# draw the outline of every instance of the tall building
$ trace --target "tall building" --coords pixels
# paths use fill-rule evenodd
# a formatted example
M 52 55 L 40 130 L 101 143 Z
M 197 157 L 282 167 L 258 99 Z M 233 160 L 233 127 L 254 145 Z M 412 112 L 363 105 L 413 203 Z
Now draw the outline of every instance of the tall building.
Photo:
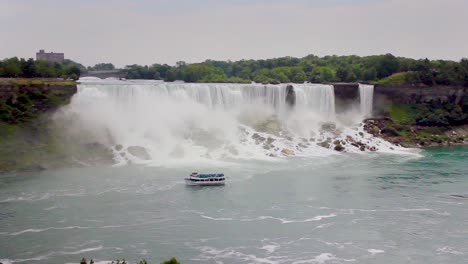
M 36 53 L 36 60 L 43 60 L 52 63 L 59 63 L 59 64 L 63 63 L 64 59 L 64 53 L 45 52 L 44 50 L 40 50 L 40 51 Z

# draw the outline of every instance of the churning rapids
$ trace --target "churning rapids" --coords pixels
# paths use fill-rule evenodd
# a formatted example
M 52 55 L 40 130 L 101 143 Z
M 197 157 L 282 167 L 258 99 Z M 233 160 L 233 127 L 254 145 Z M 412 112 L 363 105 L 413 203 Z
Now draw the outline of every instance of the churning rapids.
M 360 99 L 345 111 L 336 111 L 333 86 L 310 84 L 294 85 L 294 95 L 286 85 L 165 83 L 146 81 L 83 80 L 71 103 L 56 114 L 55 121 L 65 127 L 70 148 L 76 144 L 98 144 L 112 149 L 117 166 L 97 166 L 0 175 L 0 263 L 53 264 L 76 263 L 83 257 L 105 264 L 112 260 L 125 258 L 133 263 L 144 258 L 154 264 L 175 256 L 183 263 L 335 264 L 340 263 L 445 263 L 468 264 L 468 169 L 466 165 L 468 151 L 466 147 L 428 149 L 417 152 L 400 148 L 363 132 L 361 121 L 372 112 L 373 86 L 360 85 Z M 193 169 L 209 172 L 223 172 L 227 179 L 226 187 L 200 188 L 185 185 L 183 179 Z M 343 152 L 335 150 L 339 144 Z
M 235 159 L 264 159 L 288 156 L 324 156 L 338 153 L 335 149 L 347 152 L 375 151 L 382 152 L 409 152 L 389 143 L 373 137 L 363 130 L 361 121 L 372 112 L 373 86 L 363 85 L 359 86 L 360 100 L 356 101 L 354 106 L 341 114 L 335 113 L 335 99 L 333 86 L 317 84 L 296 84 L 292 89 L 284 85 L 238 84 L 202 84 L 168 83 L 149 81 L 128 81 L 88 79 L 84 78 L 78 88 L 78 94 L 74 97 L 70 106 L 66 108 L 58 118 L 73 118 L 74 122 L 69 128 L 69 133 L 87 137 L 76 139 L 103 144 L 114 151 L 116 162 L 120 164 L 143 163 L 162 165 Z

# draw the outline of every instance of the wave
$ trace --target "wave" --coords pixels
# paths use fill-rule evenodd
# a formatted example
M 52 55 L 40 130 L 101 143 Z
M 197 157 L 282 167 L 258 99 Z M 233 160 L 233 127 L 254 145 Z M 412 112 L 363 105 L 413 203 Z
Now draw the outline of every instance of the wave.
M 323 219 L 336 217 L 337 215 L 336 214 L 322 215 L 316 216 L 312 218 L 301 220 L 294 220 L 282 218 L 279 218 L 271 216 L 261 216 L 254 218 L 222 218 L 224 217 L 219 218 L 207 216 L 202 214 L 201 217 L 207 219 L 215 221 L 234 221 L 249 222 L 256 221 L 271 220 L 275 220 L 281 222 L 282 224 L 299 223 L 304 223 L 309 222 L 320 221 Z
M 56 190 L 42 194 L 33 194 L 35 193 L 28 194 L 24 194 L 21 196 L 13 197 L 9 197 L 3 200 L 0 200 L 0 203 L 21 202 L 35 202 L 39 201 L 46 200 L 56 197 L 74 197 L 85 196 L 86 194 L 84 189 L 79 192 L 73 192 L 76 190 L 70 190 L 64 189 L 66 190 Z
M 341 212 L 345 212 L 345 214 L 355 214 L 355 212 L 431 212 L 438 215 L 445 216 L 450 216 L 451 214 L 447 212 L 438 212 L 437 210 L 429 208 L 407 208 L 387 209 L 352 209 L 354 208 L 346 209 L 334 208 L 324 207 L 320 207 L 317 209 L 326 210 L 333 210 Z M 308 206 L 308 207 L 312 208 L 316 208 L 313 206 Z
M 323 264 L 330 261 L 338 261 L 339 263 L 343 261 L 344 262 L 354 262 L 357 260 L 353 259 L 348 259 L 338 258 L 334 255 L 330 253 L 322 253 L 312 259 L 302 260 L 292 262 L 292 264 L 299 264 L 312 263 L 316 263 Z
M 100 246 L 88 248 L 81 249 L 76 251 L 52 251 L 46 254 L 35 257 L 20 259 L 0 259 L 0 262 L 6 264 L 20 263 L 24 262 L 28 263 L 32 261 L 41 261 L 41 262 L 50 258 L 51 257 L 56 256 L 73 255 L 77 255 L 89 252 L 98 251 L 104 249 L 104 248 L 101 244 Z
M 266 256 L 260 256 L 260 254 L 247 253 L 241 252 L 249 248 L 241 247 L 230 247 L 222 249 L 218 249 L 214 247 L 206 246 L 198 246 L 192 247 L 202 252 L 197 256 L 190 259 L 193 261 L 216 261 L 217 264 L 219 260 L 228 259 L 232 259 L 237 262 L 240 261 L 248 263 L 264 263 L 269 264 L 292 263 L 298 264 L 311 263 L 317 263 L 321 264 L 331 262 L 335 263 L 351 262 L 355 262 L 357 259 L 350 259 L 340 258 L 330 253 L 321 253 L 313 258 L 309 258 L 293 256 L 273 254 L 280 247 L 276 245 L 268 245 L 260 248 L 266 250 Z
M 99 226 L 77 226 L 57 227 L 35 228 L 31 228 L 15 232 L 7 233 L 0 233 L 0 235 L 5 234 L 3 235 L 16 236 L 21 235 L 29 233 L 40 233 L 52 230 L 69 230 L 92 229 L 111 229 L 116 228 L 131 227 L 149 225 L 159 224 L 165 222 L 172 221 L 175 219 L 167 218 L 163 218 L 165 219 L 161 219 L 132 224 L 109 225 Z

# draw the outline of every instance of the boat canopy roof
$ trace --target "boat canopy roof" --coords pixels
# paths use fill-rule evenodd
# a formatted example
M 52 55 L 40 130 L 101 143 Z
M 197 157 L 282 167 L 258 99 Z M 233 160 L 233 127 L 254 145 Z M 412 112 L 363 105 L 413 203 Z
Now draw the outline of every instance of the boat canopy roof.
M 200 174 L 192 175 L 198 178 L 215 178 L 224 177 L 224 174 L 222 173 L 219 173 L 215 174 Z

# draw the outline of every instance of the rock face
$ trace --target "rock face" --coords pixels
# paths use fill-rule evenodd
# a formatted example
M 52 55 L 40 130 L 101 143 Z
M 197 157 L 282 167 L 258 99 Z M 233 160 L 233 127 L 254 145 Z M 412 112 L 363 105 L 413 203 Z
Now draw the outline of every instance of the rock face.
M 115 150 L 117 151 L 121 151 L 123 148 L 124 147 L 120 144 L 119 144 L 115 146 Z
M 29 120 L 37 118 L 39 115 L 56 110 L 61 106 L 68 104 L 73 95 L 77 92 L 77 87 L 75 82 L 69 81 L 61 81 L 53 79 L 41 79 L 37 80 L 23 79 L 8 79 L 0 78 L 0 120 L 8 123 L 15 124 L 25 122 Z
M 290 156 L 295 154 L 293 150 L 287 149 L 282 149 L 281 153 L 285 155 L 286 155 Z
M 151 160 L 151 157 L 145 148 L 140 146 L 130 146 L 132 147 L 128 147 L 127 149 L 129 153 L 138 158 L 144 160 Z
M 288 85 L 286 88 L 286 104 L 290 107 L 294 107 L 296 103 L 296 94 L 292 85 Z
M 359 102 L 360 98 L 359 91 L 359 84 L 355 83 L 335 83 L 334 85 L 333 83 L 334 90 L 336 111 L 337 113 L 341 113 L 346 111 L 350 109 L 352 105 L 354 105 Z
M 68 143 L 67 139 L 62 139 L 50 120 L 50 115 L 60 107 L 69 103 L 72 97 L 77 91 L 76 82 L 53 79 L 38 79 L 0 78 L 0 172 L 51 169 L 55 168 L 79 166 L 83 164 L 108 163 L 110 157 L 112 163 L 112 152 L 96 144 L 81 145 L 73 141 L 73 148 L 64 148 L 62 142 Z M 72 156 L 68 154 L 74 152 Z
M 345 149 L 341 144 L 337 144 L 336 146 L 335 144 L 334 150 L 337 151 L 341 152 L 345 150 Z
M 384 112 L 389 105 L 396 104 L 401 104 L 406 105 L 415 104 L 442 103 L 440 104 L 453 103 L 462 106 L 468 101 L 468 87 L 433 86 L 429 87 L 423 86 L 406 86 L 396 87 L 376 86 L 374 90 L 374 110 L 378 113 Z
M 279 135 L 279 134 L 281 130 L 282 129 L 281 124 L 277 116 L 272 116 L 260 124 L 255 125 L 254 129 L 258 131 L 275 135 Z M 258 135 L 254 137 L 255 140 L 258 140 L 255 137 L 260 136 L 257 134 Z
M 328 132 L 332 132 L 336 130 L 336 124 L 334 123 L 329 122 L 327 123 L 322 124 L 321 129 L 322 133 L 324 131 Z
M 468 125 L 456 127 L 428 127 L 413 125 L 398 124 L 388 118 L 384 118 L 380 119 L 369 119 L 365 120 L 364 127 L 366 131 L 374 136 L 379 137 L 394 144 L 406 147 L 423 147 L 436 146 L 459 145 L 466 145 L 468 142 Z

